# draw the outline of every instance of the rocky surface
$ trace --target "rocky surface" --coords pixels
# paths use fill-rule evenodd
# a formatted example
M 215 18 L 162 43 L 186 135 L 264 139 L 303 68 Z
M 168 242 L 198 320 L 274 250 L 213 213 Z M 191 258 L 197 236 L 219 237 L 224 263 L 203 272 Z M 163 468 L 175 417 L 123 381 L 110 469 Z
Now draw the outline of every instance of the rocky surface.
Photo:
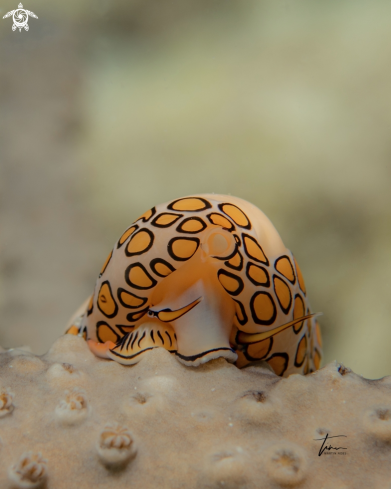
M 391 377 L 375 380 L 364 379 L 335 362 L 308 376 L 293 375 L 284 380 L 265 368 L 252 366 L 241 371 L 221 358 L 196 368 L 183 366 L 164 349 L 156 348 L 137 365 L 129 367 L 95 357 L 81 338 L 67 335 L 60 338 L 45 356 L 39 357 L 20 349 L 0 352 L 0 488 L 90 489 L 95 488 L 233 488 L 264 489 L 286 487 L 315 488 L 391 488 Z M 339 450 L 327 450 L 318 456 L 325 435 L 346 437 L 328 440 L 326 446 L 345 447 Z

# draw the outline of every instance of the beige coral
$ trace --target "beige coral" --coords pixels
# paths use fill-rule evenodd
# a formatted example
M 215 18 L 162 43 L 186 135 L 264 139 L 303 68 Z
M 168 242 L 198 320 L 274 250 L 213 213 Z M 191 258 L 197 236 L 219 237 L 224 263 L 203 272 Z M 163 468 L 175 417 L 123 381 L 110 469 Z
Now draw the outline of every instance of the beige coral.
M 91 353 L 85 341 L 80 337 L 66 335 L 59 339 L 45 356 L 38 358 L 30 353 L 0 352 L 0 379 L 14 393 L 16 402 L 14 410 L 0 420 L 0 489 L 43 487 L 47 489 L 127 488 L 132 487 L 171 489 L 261 489 L 296 488 L 304 489 L 340 487 L 346 489 L 389 488 L 391 479 L 391 377 L 374 380 L 365 379 L 337 363 L 333 363 L 310 375 L 281 378 L 269 370 L 255 365 L 241 370 L 220 358 L 196 368 L 183 366 L 166 350 L 159 348 L 152 350 L 135 366 L 124 366 L 112 361 L 100 359 Z M 329 438 L 327 445 L 347 447 L 342 451 L 329 450 L 319 457 L 322 440 L 326 435 L 330 437 L 343 435 L 347 438 Z M 84 413 L 76 423 L 61 422 L 59 413 Z M 17 462 L 20 453 L 43 453 L 41 458 L 32 454 Z

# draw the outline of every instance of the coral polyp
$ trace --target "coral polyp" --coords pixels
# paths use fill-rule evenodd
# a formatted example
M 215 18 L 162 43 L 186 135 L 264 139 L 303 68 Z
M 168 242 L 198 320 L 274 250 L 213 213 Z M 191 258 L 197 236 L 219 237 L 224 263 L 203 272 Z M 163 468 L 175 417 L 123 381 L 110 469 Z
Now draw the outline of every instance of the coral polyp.
M 9 389 L 2 389 L 0 392 L 0 417 L 6 416 L 6 415 L 11 413 L 12 412 L 14 408 L 13 399 L 14 396 L 12 392 L 11 393 Z
M 115 422 L 111 422 L 106 425 L 100 433 L 97 445 L 97 449 L 100 460 L 106 465 L 110 467 L 113 466 L 117 467 L 125 464 L 136 455 L 136 450 L 133 438 L 127 427 L 125 427 Z
M 26 452 L 22 455 L 17 463 L 9 469 L 9 477 L 12 483 L 19 489 L 37 489 L 43 486 L 47 475 L 47 460 L 43 458 L 41 453 Z
M 72 391 L 65 391 L 65 398 L 58 405 L 55 410 L 56 415 L 60 422 L 71 425 L 77 423 L 81 421 L 88 415 L 89 409 L 89 405 L 84 391 L 75 387 Z

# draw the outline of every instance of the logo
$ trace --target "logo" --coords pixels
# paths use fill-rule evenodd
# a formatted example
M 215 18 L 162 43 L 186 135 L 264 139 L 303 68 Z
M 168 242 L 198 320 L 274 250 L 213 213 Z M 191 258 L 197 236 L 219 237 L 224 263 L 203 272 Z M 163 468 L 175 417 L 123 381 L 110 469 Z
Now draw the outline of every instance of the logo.
M 319 457 L 324 454 L 334 454 L 345 455 L 348 453 L 346 452 L 347 448 L 345 447 L 334 447 L 330 444 L 328 447 L 326 443 L 328 439 L 335 438 L 343 437 L 347 438 L 347 435 L 343 435 L 329 436 L 327 432 L 325 438 L 315 439 L 317 441 L 323 441 L 323 442 L 318 453 Z M 341 452 L 339 450 L 345 450 Z
M 22 27 L 27 31 L 29 30 L 28 21 L 29 16 L 33 17 L 37 19 L 39 18 L 32 12 L 28 10 L 23 9 L 22 3 L 19 3 L 18 8 L 9 12 L 3 16 L 3 19 L 7 18 L 11 16 L 13 17 L 13 22 L 12 30 L 14 31 L 18 28 L 21 33 Z

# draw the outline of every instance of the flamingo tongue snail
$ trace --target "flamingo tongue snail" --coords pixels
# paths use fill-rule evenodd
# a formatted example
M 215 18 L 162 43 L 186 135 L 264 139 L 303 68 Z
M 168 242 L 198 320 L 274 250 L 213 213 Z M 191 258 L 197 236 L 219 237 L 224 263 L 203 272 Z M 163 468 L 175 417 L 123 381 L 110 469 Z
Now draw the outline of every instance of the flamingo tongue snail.
M 309 306 L 305 285 L 299 266 L 266 216 L 256 206 L 236 197 L 211 194 L 185 197 L 154 207 L 138 218 L 123 234 L 115 244 L 104 264 L 96 283 L 94 294 L 76 313 L 67 328 L 67 333 L 81 335 L 86 339 L 91 350 L 98 356 L 112 359 L 124 365 L 136 364 L 151 348 L 162 347 L 173 353 L 185 365 L 196 366 L 222 356 L 240 368 L 258 361 L 267 361 L 277 375 L 287 376 L 293 373 L 307 374 L 319 368 L 322 354 L 320 328 Z

